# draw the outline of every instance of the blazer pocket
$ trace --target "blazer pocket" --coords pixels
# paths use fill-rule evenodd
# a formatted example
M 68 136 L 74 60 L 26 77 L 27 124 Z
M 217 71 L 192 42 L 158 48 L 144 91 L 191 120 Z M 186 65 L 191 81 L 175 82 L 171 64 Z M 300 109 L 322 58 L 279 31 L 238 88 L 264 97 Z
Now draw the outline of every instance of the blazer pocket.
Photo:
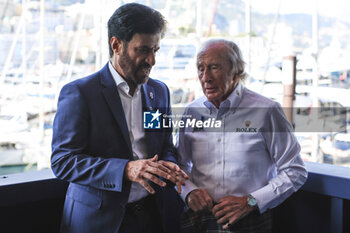
M 70 191 L 72 192 L 67 193 L 67 197 L 73 200 L 90 207 L 97 209 L 101 208 L 102 203 L 102 199 L 101 197 L 94 194 L 85 190 L 74 188 L 75 189 Z

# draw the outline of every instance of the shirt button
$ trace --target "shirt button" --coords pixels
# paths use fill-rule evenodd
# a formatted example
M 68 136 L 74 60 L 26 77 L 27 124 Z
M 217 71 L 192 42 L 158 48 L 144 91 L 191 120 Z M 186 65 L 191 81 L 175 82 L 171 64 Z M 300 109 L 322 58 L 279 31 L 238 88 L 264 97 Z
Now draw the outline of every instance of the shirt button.
M 219 137 L 218 142 L 221 142 L 221 138 L 220 139 Z
M 220 165 L 220 164 L 223 162 L 219 161 L 216 163 Z

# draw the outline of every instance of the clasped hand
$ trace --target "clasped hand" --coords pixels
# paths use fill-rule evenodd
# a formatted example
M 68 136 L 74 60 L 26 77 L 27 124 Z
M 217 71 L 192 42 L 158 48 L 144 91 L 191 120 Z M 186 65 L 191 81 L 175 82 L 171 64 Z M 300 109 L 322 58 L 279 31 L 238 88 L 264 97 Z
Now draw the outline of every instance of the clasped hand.
M 217 224 L 223 224 L 223 230 L 228 229 L 230 225 L 231 225 L 244 217 L 254 210 L 254 208 L 248 205 L 246 196 L 242 197 L 232 196 L 226 196 L 219 200 L 217 204 L 215 204 L 212 198 L 205 189 L 195 189 L 189 193 L 187 199 L 187 203 L 194 212 L 205 211 L 211 212 L 217 220 Z
M 149 193 L 154 194 L 155 192 L 148 182 L 151 181 L 156 184 L 163 187 L 167 184 L 159 178 L 157 176 L 161 177 L 168 180 L 172 182 L 176 185 L 179 194 L 182 192 L 181 185 L 186 185 L 184 180 L 189 178 L 185 172 L 179 168 L 179 166 L 171 162 L 164 161 L 160 160 L 158 162 L 158 155 L 156 155 L 150 159 L 142 159 L 128 162 L 125 168 L 125 172 L 127 179 L 133 182 L 137 182 L 141 184 Z

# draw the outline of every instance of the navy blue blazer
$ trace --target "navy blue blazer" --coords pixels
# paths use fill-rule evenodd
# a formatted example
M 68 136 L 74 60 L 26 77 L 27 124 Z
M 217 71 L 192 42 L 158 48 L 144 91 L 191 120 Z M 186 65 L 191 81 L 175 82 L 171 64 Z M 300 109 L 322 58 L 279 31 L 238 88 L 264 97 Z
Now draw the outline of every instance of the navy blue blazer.
M 117 87 L 107 64 L 100 71 L 85 78 L 79 79 L 65 85 L 62 89 L 59 96 L 57 112 L 54 120 L 53 131 L 51 165 L 54 174 L 59 178 L 70 182 L 66 196 L 61 225 L 61 232 L 80 233 L 98 232 L 109 233 L 117 233 L 123 218 L 130 190 L 131 182 L 124 178 L 124 169 L 127 162 L 133 159 L 131 145 L 126 121 Z M 156 186 L 156 193 L 157 207 L 160 212 L 164 232 L 179 232 L 179 217 L 183 209 L 183 203 L 172 186 L 168 185 L 164 188 Z M 157 109 L 166 115 L 171 115 L 169 92 L 167 86 L 161 82 L 150 78 L 141 88 L 143 109 L 147 111 Z M 148 156 L 152 157 L 157 153 L 161 160 L 176 162 L 176 155 L 172 141 L 171 132 L 164 130 L 146 131 L 146 136 Z

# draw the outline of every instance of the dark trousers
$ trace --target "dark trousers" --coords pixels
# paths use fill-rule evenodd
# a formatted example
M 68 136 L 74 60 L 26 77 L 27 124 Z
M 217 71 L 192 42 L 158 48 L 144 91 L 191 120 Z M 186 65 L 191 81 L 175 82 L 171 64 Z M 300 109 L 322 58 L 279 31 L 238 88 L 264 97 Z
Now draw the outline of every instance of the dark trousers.
M 127 204 L 125 214 L 120 228 L 118 233 L 163 233 L 162 229 L 160 215 L 155 200 L 154 195 L 148 195 L 147 197 L 135 202 Z
M 183 214 L 181 222 L 181 233 L 272 233 L 272 215 L 271 210 L 266 211 L 265 213 L 261 214 L 257 211 L 251 213 L 234 224 L 227 230 L 223 230 L 221 225 L 217 223 L 217 219 L 209 212 L 205 213 L 195 213 L 190 209 Z

